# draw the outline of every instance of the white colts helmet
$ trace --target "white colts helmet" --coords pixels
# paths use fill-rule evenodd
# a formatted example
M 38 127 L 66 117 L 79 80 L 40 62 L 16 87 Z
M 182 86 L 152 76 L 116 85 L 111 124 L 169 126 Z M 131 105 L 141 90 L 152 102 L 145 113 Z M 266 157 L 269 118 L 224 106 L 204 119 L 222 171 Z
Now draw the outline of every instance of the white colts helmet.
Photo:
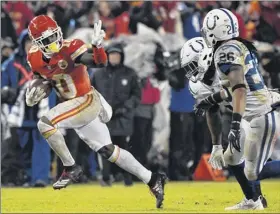
M 203 21 L 203 25 L 201 30 L 202 36 L 203 36 L 208 47 L 213 47 L 217 42 L 218 41 L 222 41 L 230 39 L 239 36 L 239 29 L 237 17 L 230 11 L 226 9 L 222 8 L 218 9 L 215 9 L 208 12 Z
M 196 82 L 203 79 L 204 75 L 207 71 L 212 62 L 213 55 L 212 52 L 212 48 L 207 47 L 206 43 L 202 37 L 196 37 L 187 41 L 184 45 L 181 50 L 180 57 L 181 61 L 181 67 L 182 69 L 183 67 L 186 72 L 186 77 L 191 80 L 191 81 Z

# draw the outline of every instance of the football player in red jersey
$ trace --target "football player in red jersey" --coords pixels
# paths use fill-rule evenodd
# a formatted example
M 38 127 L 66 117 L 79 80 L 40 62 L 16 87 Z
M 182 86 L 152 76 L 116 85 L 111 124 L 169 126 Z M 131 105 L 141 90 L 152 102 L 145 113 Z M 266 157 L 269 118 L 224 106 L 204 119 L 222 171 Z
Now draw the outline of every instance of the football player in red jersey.
M 82 168 L 76 164 L 67 147 L 64 138 L 59 129 L 61 128 L 74 129 L 82 140 L 89 145 L 89 147 L 120 167 L 136 176 L 149 186 L 156 199 L 156 203 L 158 208 L 162 205 L 164 194 L 164 187 L 166 176 L 160 173 L 153 173 L 142 166 L 129 152 L 118 147 L 112 144 L 107 126 L 104 124 L 110 120 L 112 113 L 111 107 L 99 93 L 91 86 L 86 66 L 105 66 L 107 62 L 107 56 L 103 48 L 103 40 L 105 36 L 105 32 L 101 29 L 102 22 L 95 23 L 91 51 L 80 39 L 68 40 L 64 40 L 60 28 L 54 20 L 45 15 L 41 15 L 34 18 L 28 26 L 29 34 L 34 44 L 28 54 L 28 61 L 34 73 L 34 78 L 42 78 L 52 82 L 53 87 L 57 93 L 64 101 L 53 108 L 38 121 L 38 128 L 40 132 L 63 162 L 64 170 L 57 182 L 53 184 L 53 189 L 60 189 L 65 187 L 71 182 L 76 181 L 82 175 Z M 32 106 L 36 104 L 46 95 L 44 90 L 39 87 L 32 87 L 27 90 L 26 95 L 26 102 L 28 106 Z

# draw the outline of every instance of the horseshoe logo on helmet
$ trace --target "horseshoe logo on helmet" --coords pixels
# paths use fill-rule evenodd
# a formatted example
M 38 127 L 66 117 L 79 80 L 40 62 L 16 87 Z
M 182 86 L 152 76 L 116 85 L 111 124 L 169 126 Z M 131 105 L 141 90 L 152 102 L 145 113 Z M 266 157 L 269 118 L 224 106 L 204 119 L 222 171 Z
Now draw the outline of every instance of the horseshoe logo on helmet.
M 213 26 L 209 26 L 208 20 L 209 22 L 209 16 L 206 22 L 207 27 L 209 30 L 213 30 L 216 26 L 216 21 L 220 18 L 216 15 L 214 15 L 213 19 L 214 17 L 214 22 Z
M 189 45 L 194 52 L 199 53 L 204 47 L 202 40 L 196 40 L 194 41 L 198 43 L 202 46 L 201 49 L 198 50 L 194 48 L 192 44 Z

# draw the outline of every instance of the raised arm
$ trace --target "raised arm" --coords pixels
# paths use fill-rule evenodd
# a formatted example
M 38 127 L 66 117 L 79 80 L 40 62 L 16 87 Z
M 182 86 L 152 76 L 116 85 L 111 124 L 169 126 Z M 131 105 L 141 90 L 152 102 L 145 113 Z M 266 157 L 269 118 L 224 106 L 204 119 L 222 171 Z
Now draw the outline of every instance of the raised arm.
M 76 58 L 75 63 L 81 63 L 87 66 L 92 67 L 103 67 L 107 65 L 107 55 L 103 47 L 103 42 L 105 35 L 105 34 L 104 30 L 101 29 L 102 25 L 102 23 L 100 19 L 99 22 L 94 24 L 94 29 L 92 39 L 92 47 L 90 48 L 80 56 Z
M 107 64 L 107 55 L 103 47 L 99 48 L 92 46 L 92 48 L 88 49 L 88 51 L 83 54 L 75 60 L 75 63 L 81 63 L 89 67 L 105 67 Z

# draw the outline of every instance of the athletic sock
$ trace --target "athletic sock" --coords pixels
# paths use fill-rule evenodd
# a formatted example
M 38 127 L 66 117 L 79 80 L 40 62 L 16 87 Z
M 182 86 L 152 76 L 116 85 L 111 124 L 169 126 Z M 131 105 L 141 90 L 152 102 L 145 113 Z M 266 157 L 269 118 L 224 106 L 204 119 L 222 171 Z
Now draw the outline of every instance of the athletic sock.
M 249 181 L 246 177 L 244 173 L 244 161 L 243 163 L 236 165 L 229 165 L 229 169 L 231 170 L 239 184 L 245 196 L 248 200 L 251 199 L 253 199 L 254 195 L 254 181 Z
M 123 149 L 116 147 L 115 148 L 115 149 L 119 149 L 119 154 L 115 162 L 116 164 L 121 168 L 134 175 L 140 179 L 145 183 L 148 184 L 151 179 L 152 175 L 152 172 L 147 169 L 137 161 L 131 153 Z M 111 158 L 109 158 L 110 161 L 113 162 L 114 162 L 114 161 L 110 160 Z
M 150 187 L 154 187 L 155 184 L 157 180 L 157 174 L 153 173 L 152 174 L 150 181 L 148 183 L 149 188 Z
M 75 162 L 66 144 L 63 136 L 59 130 L 58 129 L 55 133 L 46 139 L 50 146 L 59 157 L 61 160 L 64 166 L 72 166 L 76 163 Z

